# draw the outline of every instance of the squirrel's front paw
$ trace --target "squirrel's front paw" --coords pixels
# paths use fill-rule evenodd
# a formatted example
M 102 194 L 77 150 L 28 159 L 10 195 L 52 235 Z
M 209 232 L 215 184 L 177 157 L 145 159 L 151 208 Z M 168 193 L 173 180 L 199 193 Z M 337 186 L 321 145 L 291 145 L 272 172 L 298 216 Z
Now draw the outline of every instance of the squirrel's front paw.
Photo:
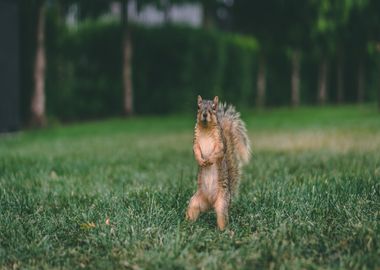
M 211 165 L 212 164 L 209 160 L 203 159 L 201 160 L 200 160 L 199 164 L 201 167 L 205 167 Z
M 203 159 L 199 160 L 198 161 L 199 166 L 203 167 L 206 166 L 206 161 Z
M 214 160 L 210 159 L 208 159 L 206 160 L 207 164 L 208 165 L 210 165 L 214 164 Z

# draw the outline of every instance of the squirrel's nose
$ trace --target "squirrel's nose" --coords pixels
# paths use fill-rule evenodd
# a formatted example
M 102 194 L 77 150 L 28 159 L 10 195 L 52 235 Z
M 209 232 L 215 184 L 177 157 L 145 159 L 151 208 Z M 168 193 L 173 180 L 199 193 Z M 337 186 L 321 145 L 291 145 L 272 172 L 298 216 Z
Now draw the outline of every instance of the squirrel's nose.
M 207 113 L 203 113 L 203 118 L 206 118 L 207 117 Z

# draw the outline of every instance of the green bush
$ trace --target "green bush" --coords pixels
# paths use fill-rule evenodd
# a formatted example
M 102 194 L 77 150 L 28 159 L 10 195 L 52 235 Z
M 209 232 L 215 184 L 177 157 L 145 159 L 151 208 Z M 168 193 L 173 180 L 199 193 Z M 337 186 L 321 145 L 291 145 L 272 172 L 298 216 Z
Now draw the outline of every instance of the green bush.
M 212 31 L 208 31 L 179 26 L 170 26 L 151 28 L 133 26 L 132 31 L 133 53 L 133 74 L 134 102 L 136 113 L 141 114 L 166 113 L 192 111 L 198 94 L 210 99 L 215 95 L 239 105 L 247 105 L 253 93 L 252 69 L 257 49 L 255 39 Z M 50 69 L 47 87 L 47 102 L 49 115 L 65 120 L 101 117 L 122 114 L 122 65 L 121 30 L 119 24 L 88 21 L 74 30 L 61 31 L 61 41 L 54 45 L 55 51 L 48 56 Z
M 195 111 L 195 97 L 199 94 L 206 98 L 211 98 L 215 95 L 240 107 L 255 106 L 256 91 L 258 42 L 253 38 L 234 34 L 170 25 L 150 28 L 132 25 L 133 63 L 134 106 L 137 114 L 159 114 Z M 76 120 L 121 115 L 123 94 L 122 85 L 122 31 L 118 22 L 86 21 L 73 29 L 64 26 L 57 15 L 59 10 L 49 9 L 46 26 L 46 43 L 48 63 L 46 73 L 46 102 L 48 116 L 63 120 Z M 35 48 L 35 25 L 33 5 L 24 4 L 21 9 L 22 19 L 20 23 L 22 48 L 21 53 L 21 100 L 22 114 L 25 122 L 29 116 L 30 100 L 33 85 L 33 67 Z M 291 87 L 290 83 L 291 63 L 289 56 L 284 49 L 278 48 L 270 53 L 266 59 L 267 81 L 266 105 L 290 105 Z M 301 104 L 316 104 L 319 66 L 320 59 L 313 53 L 303 52 L 301 60 Z M 346 102 L 355 102 L 357 98 L 357 72 L 358 60 L 348 54 L 355 49 L 347 48 L 344 64 L 344 92 Z M 374 50 L 366 56 L 366 100 L 374 100 L 377 95 L 379 61 L 375 59 L 377 54 Z M 329 102 L 336 102 L 336 59 L 332 55 L 329 60 L 328 89 Z
M 252 105 L 255 92 L 255 87 L 257 64 L 256 65 L 257 51 L 258 47 L 256 41 L 252 39 L 245 38 L 238 36 L 226 36 L 226 60 L 224 76 L 222 88 L 223 93 L 222 96 L 223 97 L 230 102 L 236 105 L 245 106 Z
M 54 55 L 49 58 L 49 64 L 54 59 L 57 64 L 48 68 L 55 70 L 54 82 L 47 86 L 47 101 L 48 113 L 61 119 L 76 119 L 100 117 L 119 114 L 122 108 L 121 99 L 122 95 L 121 76 L 121 37 L 120 28 L 108 25 L 96 23 L 85 23 L 79 29 L 63 32 L 63 39 Z

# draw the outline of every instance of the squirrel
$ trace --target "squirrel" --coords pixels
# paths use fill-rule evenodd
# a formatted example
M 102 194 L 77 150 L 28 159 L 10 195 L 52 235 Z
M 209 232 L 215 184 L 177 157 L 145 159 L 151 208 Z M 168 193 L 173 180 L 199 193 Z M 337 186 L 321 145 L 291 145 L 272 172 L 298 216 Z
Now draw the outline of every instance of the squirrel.
M 232 105 L 220 104 L 218 96 L 214 97 L 213 101 L 209 100 L 203 100 L 201 96 L 198 96 L 198 106 L 197 119 L 194 132 L 193 151 L 198 164 L 197 191 L 191 198 L 186 213 L 186 220 L 195 221 L 201 212 L 208 211 L 211 207 L 215 210 L 217 217 L 217 225 L 220 230 L 224 230 L 228 223 L 228 212 L 231 202 L 232 196 L 236 193 L 239 181 L 242 166 L 248 163 L 250 159 L 251 153 L 250 143 L 244 122 L 240 119 L 240 115 Z

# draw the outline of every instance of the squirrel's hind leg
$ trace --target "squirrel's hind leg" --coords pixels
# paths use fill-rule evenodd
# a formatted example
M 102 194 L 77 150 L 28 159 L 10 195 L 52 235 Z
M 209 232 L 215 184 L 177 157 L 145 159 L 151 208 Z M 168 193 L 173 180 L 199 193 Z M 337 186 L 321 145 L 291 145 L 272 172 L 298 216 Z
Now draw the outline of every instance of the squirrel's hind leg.
M 210 207 L 209 203 L 208 202 L 205 198 L 200 192 L 196 192 L 191 199 L 188 206 L 186 214 L 186 219 L 191 221 L 195 221 L 198 217 L 200 213 L 205 211 L 209 209 Z
M 214 207 L 217 217 L 217 223 L 218 227 L 220 230 L 224 230 L 228 223 L 228 215 L 229 203 L 229 199 L 228 194 L 222 193 L 220 194 L 218 194 L 218 196 L 215 202 Z

